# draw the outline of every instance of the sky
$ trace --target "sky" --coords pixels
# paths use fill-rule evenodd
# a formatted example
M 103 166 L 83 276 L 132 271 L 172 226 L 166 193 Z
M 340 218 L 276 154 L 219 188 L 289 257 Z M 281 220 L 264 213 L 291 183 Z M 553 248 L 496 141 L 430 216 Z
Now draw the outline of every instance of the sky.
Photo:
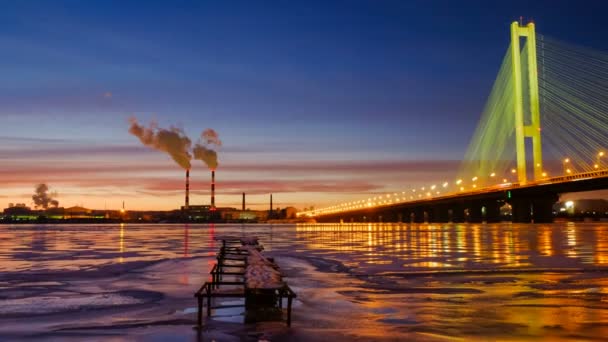
M 247 193 L 248 208 L 265 210 L 271 192 L 276 206 L 315 207 L 452 179 L 464 155 L 509 42 L 509 24 L 515 20 L 535 20 L 538 33 L 608 52 L 608 25 L 605 21 L 608 3 L 600 1 L 254 1 L 18 1 L 0 4 L 0 208 L 14 202 L 30 204 L 35 184 L 47 182 L 62 206 L 117 209 L 125 202 L 127 209 L 176 209 L 183 204 L 184 172 L 167 154 L 144 147 L 128 130 L 130 116 L 146 124 L 154 119 L 161 127 L 178 126 L 195 142 L 205 128 L 214 128 L 222 140 L 216 177 L 218 206 L 240 206 L 242 191 Z M 209 170 L 199 161 L 193 161 L 191 176 L 191 204 L 209 204 Z

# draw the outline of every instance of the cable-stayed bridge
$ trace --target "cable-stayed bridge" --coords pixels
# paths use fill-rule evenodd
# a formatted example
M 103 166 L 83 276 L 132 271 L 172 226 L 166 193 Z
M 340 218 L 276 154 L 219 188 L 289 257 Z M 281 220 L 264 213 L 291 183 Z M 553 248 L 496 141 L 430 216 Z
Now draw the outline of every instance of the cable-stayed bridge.
M 373 221 L 396 222 L 491 222 L 499 220 L 501 208 L 510 208 L 514 222 L 552 222 L 552 207 L 562 193 L 608 189 L 608 53 L 574 45 L 536 34 L 533 22 L 523 26 L 514 21 L 511 26 L 511 43 L 505 55 L 477 127 L 459 169 L 451 180 L 437 180 L 436 184 L 410 189 L 400 189 L 384 194 L 299 213 L 300 216 L 311 216 L 322 222 L 369 222 Z

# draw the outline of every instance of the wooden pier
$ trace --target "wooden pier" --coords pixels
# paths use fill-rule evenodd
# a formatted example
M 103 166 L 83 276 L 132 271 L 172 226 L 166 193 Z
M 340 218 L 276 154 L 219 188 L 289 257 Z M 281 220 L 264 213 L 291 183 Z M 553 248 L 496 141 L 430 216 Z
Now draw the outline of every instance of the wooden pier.
M 262 253 L 263 248 L 255 237 L 238 237 L 227 236 L 215 238 L 223 242 L 217 255 L 217 262 L 211 270 L 212 282 L 206 282 L 194 295 L 198 301 L 198 309 L 197 324 L 201 328 L 203 317 L 203 305 L 206 298 L 206 305 L 207 317 L 211 317 L 212 298 L 244 298 L 245 314 L 245 322 L 252 322 L 266 319 L 277 314 L 282 317 L 285 310 L 287 326 L 291 325 L 292 302 L 296 295 L 282 279 L 282 274 L 278 266 L 272 258 L 265 257 Z M 231 276 L 238 280 L 224 281 L 223 276 Z M 287 305 L 284 311 L 283 304 L 285 298 Z

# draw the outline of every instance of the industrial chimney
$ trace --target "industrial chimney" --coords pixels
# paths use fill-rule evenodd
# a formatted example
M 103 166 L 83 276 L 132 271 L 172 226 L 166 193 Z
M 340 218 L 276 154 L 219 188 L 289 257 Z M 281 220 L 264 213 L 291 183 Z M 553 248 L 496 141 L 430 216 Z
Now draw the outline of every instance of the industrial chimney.
M 243 192 L 242 195 L 242 211 L 245 211 L 246 209 L 245 194 L 245 192 Z
M 185 209 L 189 209 L 189 169 L 187 169 L 186 171 L 186 175 L 185 192 Z
M 211 210 L 215 210 L 215 170 L 211 170 Z
M 272 219 L 273 213 L 273 197 L 271 193 L 270 196 L 270 210 L 269 215 Z

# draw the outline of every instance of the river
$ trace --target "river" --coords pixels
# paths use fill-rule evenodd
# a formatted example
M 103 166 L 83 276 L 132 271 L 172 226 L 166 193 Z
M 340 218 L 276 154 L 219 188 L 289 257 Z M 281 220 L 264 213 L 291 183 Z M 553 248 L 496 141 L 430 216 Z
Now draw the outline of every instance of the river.
M 603 340 L 608 334 L 608 223 L 502 224 L 376 224 L 228 225 L 0 225 L 0 340 L 130 340 L 215 341 L 405 340 L 439 341 L 450 340 Z M 231 307 L 216 310 L 200 333 L 193 329 L 196 307 L 193 294 L 209 276 L 219 246 L 214 238 L 225 234 L 258 236 L 267 254 L 275 258 L 298 297 L 295 303 L 292 328 L 287 328 L 282 322 L 243 324 L 243 308 Z M 235 301 L 222 301 L 228 306 Z

